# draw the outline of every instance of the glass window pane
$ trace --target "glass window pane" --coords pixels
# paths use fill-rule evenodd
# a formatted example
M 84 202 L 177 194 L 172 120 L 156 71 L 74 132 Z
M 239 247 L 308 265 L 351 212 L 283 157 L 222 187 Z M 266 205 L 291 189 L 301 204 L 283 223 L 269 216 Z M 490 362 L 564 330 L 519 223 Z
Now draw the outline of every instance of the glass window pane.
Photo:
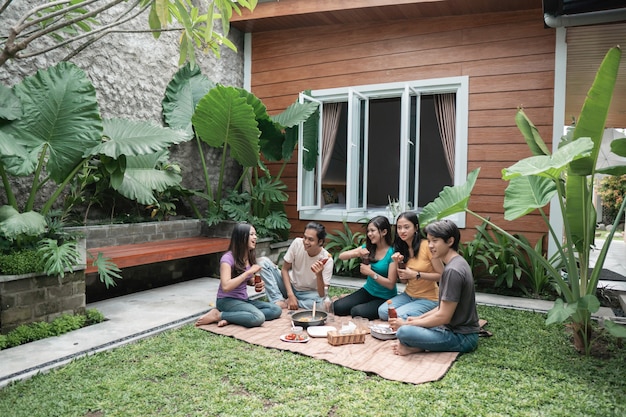
M 384 208 L 389 204 L 389 200 L 398 200 L 400 165 L 400 133 L 401 101 L 400 97 L 375 99 L 370 100 L 370 109 L 368 153 L 367 197 L 368 209 Z
M 328 145 L 324 151 L 324 157 L 322 161 L 322 205 L 334 208 L 345 208 L 346 198 L 347 152 L 347 102 L 342 102 L 338 103 L 328 103 L 324 104 L 324 108 L 325 120 L 327 124 L 326 133 L 323 134 L 323 141 L 329 141 Z M 330 153 L 329 159 L 326 161 L 326 151 Z M 334 132 L 334 141 L 331 139 Z
M 419 191 L 418 200 L 419 207 L 423 207 L 437 197 L 444 186 L 449 186 L 453 185 L 453 180 L 448 169 L 445 152 L 439 127 L 435 109 L 435 100 L 433 95 L 426 96 L 421 96 L 420 115 L 420 134 L 419 157 L 419 182 L 418 187 Z
M 418 180 L 416 167 L 417 153 L 417 146 L 419 138 L 417 136 L 417 126 L 419 122 L 417 115 L 419 100 L 419 96 L 413 95 L 410 98 L 409 138 L 409 147 L 408 182 L 408 195 L 407 200 L 410 204 L 409 208 L 414 208 L 418 205 L 417 202 L 416 196 L 418 192 L 417 188 Z

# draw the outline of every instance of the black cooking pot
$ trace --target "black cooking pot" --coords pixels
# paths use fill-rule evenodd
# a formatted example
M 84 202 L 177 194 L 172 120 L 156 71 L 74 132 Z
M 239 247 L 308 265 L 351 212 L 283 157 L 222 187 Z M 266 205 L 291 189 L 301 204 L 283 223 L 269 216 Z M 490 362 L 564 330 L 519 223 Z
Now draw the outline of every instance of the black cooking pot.
M 311 310 L 305 310 L 303 311 L 298 311 L 292 315 L 292 320 L 296 326 L 300 326 L 304 328 L 311 326 L 318 326 L 323 325 L 326 321 L 327 317 L 327 313 L 322 311 L 316 311 L 314 316 L 312 315 L 313 311 Z

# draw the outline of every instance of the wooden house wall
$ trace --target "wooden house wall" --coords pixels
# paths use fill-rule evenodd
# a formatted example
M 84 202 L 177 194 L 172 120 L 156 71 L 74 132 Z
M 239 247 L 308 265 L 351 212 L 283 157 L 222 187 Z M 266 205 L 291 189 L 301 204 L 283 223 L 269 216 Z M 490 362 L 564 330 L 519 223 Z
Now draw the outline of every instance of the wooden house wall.
M 489 218 L 510 232 L 522 233 L 533 241 L 547 232 L 539 214 L 532 214 L 513 222 L 504 221 L 502 203 L 507 182 L 501 180 L 501 169 L 530 154 L 523 138 L 516 127 L 514 119 L 517 108 L 522 106 L 550 146 L 552 131 L 555 31 L 544 28 L 541 11 L 517 12 L 387 22 L 365 25 L 334 25 L 252 33 L 251 91 L 265 103 L 271 115 L 280 112 L 297 99 L 299 92 L 306 90 L 469 75 L 469 108 L 468 171 L 482 167 L 470 203 L 470 209 Z M 295 155 L 282 177 L 288 187 L 287 211 L 292 227 L 292 237 L 301 234 L 307 221 L 299 219 L 296 207 L 297 159 Z M 473 229 L 479 222 L 472 216 L 467 216 L 466 228 L 463 232 L 463 240 L 471 239 L 475 233 Z M 340 223 L 325 222 L 328 231 L 343 227 Z

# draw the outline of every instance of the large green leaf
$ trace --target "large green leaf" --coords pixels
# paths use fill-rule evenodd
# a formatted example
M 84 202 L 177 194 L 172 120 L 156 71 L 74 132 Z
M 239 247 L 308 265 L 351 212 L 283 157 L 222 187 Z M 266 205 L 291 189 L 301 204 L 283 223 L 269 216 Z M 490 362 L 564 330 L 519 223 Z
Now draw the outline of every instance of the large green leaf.
M 503 207 L 505 211 L 504 216 L 506 220 L 511 221 L 523 216 L 538 208 L 543 207 L 549 203 L 551 199 L 556 193 L 556 186 L 552 179 L 544 177 L 532 176 L 514 177 L 506 188 Z
M 593 204 L 593 185 L 589 180 L 587 176 L 581 176 L 568 173 L 566 181 L 565 220 L 569 226 L 569 237 L 579 253 L 587 254 L 584 259 L 588 259 L 589 248 L 593 244 L 594 238 L 595 226 L 597 219 L 595 208 Z
M 437 198 L 425 206 L 419 217 L 420 223 L 424 226 L 432 222 L 460 212 L 466 211 L 469 201 L 470 196 L 481 168 L 477 168 L 468 174 L 466 182 L 462 185 L 451 187 L 444 187 Z
M 618 46 L 609 50 L 603 60 L 585 100 L 573 134 L 575 140 L 585 137 L 590 137 L 594 144 L 593 150 L 590 155 L 572 163 L 570 167 L 570 172 L 580 175 L 589 175 L 593 173 L 595 169 L 605 127 L 605 124 L 617 77 L 621 56 L 621 50 Z
M 282 158 L 282 148 L 285 138 L 283 126 L 273 120 L 267 112 L 267 108 L 258 97 L 242 88 L 237 88 L 241 97 L 245 98 L 247 103 L 253 108 L 255 114 L 255 118 L 257 122 L 257 126 L 260 131 L 259 143 L 260 151 L 267 160 L 272 161 L 280 161 Z
M 19 98 L 15 95 L 11 89 L 1 84 L 0 85 L 0 119 L 9 120 L 14 120 L 19 119 L 22 115 L 22 111 L 21 104 Z
M 217 148 L 226 147 L 230 148 L 230 155 L 244 167 L 256 167 L 259 157 L 259 137 L 261 133 L 257 127 L 254 109 L 240 94 L 238 90 L 232 87 L 224 87 L 219 85 L 212 89 L 200 100 L 192 117 L 192 122 L 199 137 L 209 145 Z
M 102 154 L 114 159 L 118 159 L 122 155 L 132 156 L 150 154 L 166 149 L 171 145 L 187 141 L 191 138 L 185 131 L 157 126 L 149 122 L 134 121 L 122 119 L 111 119 L 104 121 L 104 135 L 107 139 L 89 151 L 89 155 L 95 155 Z
M 604 323 L 605 328 L 614 336 L 620 338 L 626 338 L 626 326 L 618 324 L 615 323 L 609 320 L 605 320 Z
M 318 103 L 311 102 L 303 103 L 296 102 L 291 105 L 283 112 L 277 115 L 271 117 L 271 121 L 265 122 L 259 120 L 259 127 L 262 132 L 260 140 L 261 151 L 266 158 L 270 161 L 290 160 L 297 143 L 297 128 L 299 124 L 306 121 L 315 112 L 318 107 Z
M 202 74 L 198 66 L 194 66 L 193 70 L 188 62 L 186 65 L 179 69 L 167 86 L 164 98 L 162 102 L 163 112 L 165 123 L 172 128 L 184 130 L 191 136 L 193 136 L 193 131 L 191 119 L 196 106 L 203 96 L 216 85 Z
M 520 109 L 516 114 L 515 119 L 518 128 L 524 137 L 533 155 L 537 156 L 540 155 L 550 155 L 550 152 L 547 146 L 539 134 L 537 129 L 524 112 Z
M 283 159 L 283 148 L 285 140 L 285 135 L 281 129 L 280 125 L 268 118 L 264 119 L 258 120 L 258 126 L 261 132 L 261 135 L 259 141 L 260 149 L 264 157 L 269 161 L 279 161 Z
M 30 211 L 24 213 L 20 213 L 12 207 L 6 205 L 0 207 L 0 234 L 7 238 L 12 240 L 16 238 L 20 235 L 38 236 L 45 232 L 46 224 L 45 218 L 40 214 L 36 212 Z
M 593 147 L 593 142 L 588 138 L 581 138 L 578 140 L 567 144 L 561 147 L 550 156 L 546 155 L 532 156 L 519 161 L 510 167 L 502 170 L 502 179 L 507 180 L 520 176 L 533 175 L 547 177 L 555 180 L 559 180 L 563 171 L 569 166 L 570 162 L 589 154 Z
M 286 161 L 290 161 L 298 141 L 299 126 L 294 126 L 286 129 L 285 134 L 285 140 L 282 147 L 282 159 Z M 312 133 L 303 128 L 305 137 L 306 136 Z M 317 131 L 317 127 L 315 133 L 315 135 Z
M 626 138 L 620 138 L 612 141 L 610 145 L 611 148 L 611 152 L 616 154 L 617 155 L 622 157 L 626 157 Z
M 319 104 L 315 102 L 307 102 L 305 103 L 293 102 L 286 110 L 279 114 L 271 117 L 273 121 L 278 123 L 284 127 L 292 127 L 296 126 L 300 123 L 306 121 L 318 108 Z
M 147 205 L 156 203 L 157 201 L 154 195 L 154 191 L 160 192 L 172 187 L 180 185 L 182 178 L 179 173 L 169 170 L 163 170 L 158 168 L 159 163 L 167 155 L 167 151 L 162 151 L 151 154 L 136 156 L 130 156 L 126 158 L 126 167 L 122 183 L 115 189 L 123 196 L 139 203 Z
M 81 69 L 68 62 L 61 62 L 55 66 L 37 72 L 34 76 L 24 79 L 22 83 L 15 86 L 14 91 L 22 103 L 23 114 L 21 118 L 2 128 L 24 146 L 31 149 L 48 149 L 47 171 L 55 182 L 61 183 L 82 160 L 84 154 L 100 142 L 102 135 L 102 124 L 94 87 Z
M 548 325 L 550 324 L 561 323 L 568 319 L 576 313 L 576 304 L 565 304 L 563 300 L 559 298 L 560 299 L 556 299 L 553 308 L 547 313 L 546 324 Z
M 1 130 L 0 131 L 0 158 L 2 164 L 8 173 L 17 176 L 26 176 L 31 174 L 34 172 L 37 161 L 38 154 L 41 147 L 36 148 L 34 152 L 31 150 L 30 152 L 23 146 L 10 134 Z
M 232 87 L 239 92 L 240 97 L 245 98 L 247 103 L 253 108 L 255 115 L 256 120 L 265 119 L 271 119 L 267 112 L 267 108 L 259 98 L 253 94 L 242 88 Z

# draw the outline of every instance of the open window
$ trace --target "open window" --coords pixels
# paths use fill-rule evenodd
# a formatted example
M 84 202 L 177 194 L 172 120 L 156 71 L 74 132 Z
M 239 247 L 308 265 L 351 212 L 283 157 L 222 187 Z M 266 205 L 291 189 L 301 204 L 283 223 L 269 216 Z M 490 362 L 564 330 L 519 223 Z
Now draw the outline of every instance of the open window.
M 468 77 L 450 78 L 363 86 L 313 91 L 308 95 L 301 94 L 300 100 L 313 100 L 319 103 L 318 133 L 314 146 L 305 146 L 302 136 L 299 144 L 298 209 L 302 219 L 334 221 L 356 221 L 382 214 L 392 219 L 403 210 L 418 210 L 436 198 L 443 187 L 461 184 L 466 180 L 467 156 Z M 452 219 L 460 226 L 464 227 L 464 216 L 459 215 Z

